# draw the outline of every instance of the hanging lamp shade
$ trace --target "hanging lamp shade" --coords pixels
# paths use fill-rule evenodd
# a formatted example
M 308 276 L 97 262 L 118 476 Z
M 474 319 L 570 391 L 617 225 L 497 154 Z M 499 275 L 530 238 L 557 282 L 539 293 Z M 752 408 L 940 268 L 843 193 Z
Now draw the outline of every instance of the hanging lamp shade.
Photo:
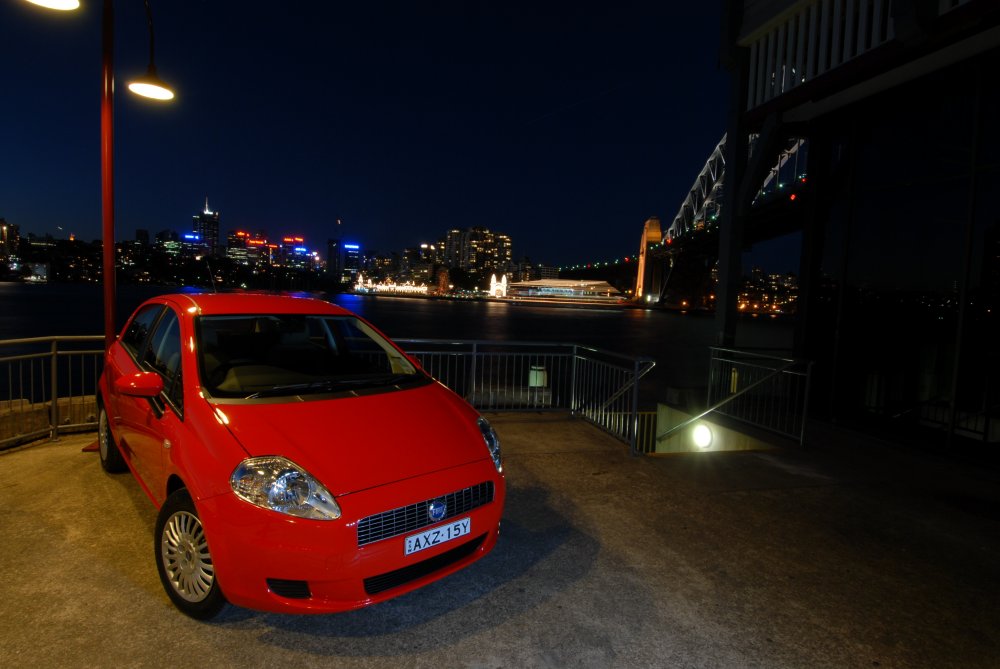
M 138 95 L 148 98 L 159 100 L 172 100 L 175 96 L 173 90 L 158 76 L 154 65 L 150 64 L 146 74 L 128 83 L 129 90 Z
M 78 9 L 81 6 L 79 0 L 26 0 L 34 4 L 49 9 L 64 11 L 69 11 Z

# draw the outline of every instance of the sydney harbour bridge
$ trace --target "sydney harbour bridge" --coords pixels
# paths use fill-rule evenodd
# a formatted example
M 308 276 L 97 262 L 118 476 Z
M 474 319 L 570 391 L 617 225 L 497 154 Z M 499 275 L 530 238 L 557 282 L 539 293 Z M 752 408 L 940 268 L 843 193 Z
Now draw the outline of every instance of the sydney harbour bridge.
M 710 154 L 672 220 L 666 223 L 655 217 L 646 220 L 640 239 L 634 299 L 645 303 L 680 308 L 713 308 L 715 299 L 713 274 L 719 257 L 719 231 L 728 219 L 722 215 L 726 185 L 726 137 L 725 134 Z M 785 139 L 777 151 L 759 162 L 770 166 L 762 172 L 758 188 L 748 197 L 752 223 L 747 229 L 744 245 L 749 246 L 790 232 L 800 227 L 799 216 L 808 194 L 808 142 L 800 138 Z M 750 137 L 751 157 L 760 142 L 760 136 Z

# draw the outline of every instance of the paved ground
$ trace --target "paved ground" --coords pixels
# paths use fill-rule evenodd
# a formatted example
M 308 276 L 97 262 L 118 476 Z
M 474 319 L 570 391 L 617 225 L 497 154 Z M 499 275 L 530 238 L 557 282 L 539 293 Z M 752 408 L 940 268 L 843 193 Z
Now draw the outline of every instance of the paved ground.
M 509 494 L 501 543 L 479 564 L 416 593 L 355 613 L 312 617 L 272 615 L 232 608 L 211 624 L 192 621 L 172 609 L 160 586 L 152 558 L 153 508 L 128 475 L 111 477 L 101 471 L 96 454 L 80 452 L 92 435 L 39 443 L 0 456 L 0 667 L 71 667 L 276 666 L 313 667 L 1000 667 L 1000 491 L 995 470 L 974 470 L 866 443 L 828 427 L 814 430 L 805 449 L 629 458 L 620 444 L 587 424 L 561 417 L 511 414 L 491 416 L 505 446 Z

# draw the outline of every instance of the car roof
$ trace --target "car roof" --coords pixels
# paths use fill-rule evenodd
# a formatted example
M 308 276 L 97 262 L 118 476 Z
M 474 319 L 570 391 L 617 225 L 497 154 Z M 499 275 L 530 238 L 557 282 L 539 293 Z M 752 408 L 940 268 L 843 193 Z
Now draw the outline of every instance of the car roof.
M 353 315 L 350 311 L 323 300 L 302 296 L 262 293 L 179 293 L 159 296 L 150 301 L 164 300 L 172 302 L 183 310 L 195 309 L 199 315 L 247 314 L 310 314 Z

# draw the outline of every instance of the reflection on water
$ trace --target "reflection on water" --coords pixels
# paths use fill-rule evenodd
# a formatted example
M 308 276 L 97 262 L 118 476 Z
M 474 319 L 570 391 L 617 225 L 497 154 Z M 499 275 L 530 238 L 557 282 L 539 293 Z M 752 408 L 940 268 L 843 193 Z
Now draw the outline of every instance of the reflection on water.
M 668 386 L 688 388 L 705 386 L 707 376 L 708 349 L 715 341 L 715 321 L 711 315 L 682 314 L 652 310 L 595 308 L 564 308 L 494 301 L 446 300 L 345 294 L 319 295 L 363 316 L 392 338 L 442 338 L 575 343 L 629 355 L 652 357 L 658 364 L 648 381 L 657 390 Z M 0 283 L 0 339 L 58 335 L 101 334 L 103 326 L 101 285 Z M 792 322 L 761 319 L 740 323 L 740 344 L 745 346 L 783 348 L 791 346 Z M 119 285 L 117 303 L 119 328 L 141 301 L 158 294 L 177 292 L 177 288 Z

